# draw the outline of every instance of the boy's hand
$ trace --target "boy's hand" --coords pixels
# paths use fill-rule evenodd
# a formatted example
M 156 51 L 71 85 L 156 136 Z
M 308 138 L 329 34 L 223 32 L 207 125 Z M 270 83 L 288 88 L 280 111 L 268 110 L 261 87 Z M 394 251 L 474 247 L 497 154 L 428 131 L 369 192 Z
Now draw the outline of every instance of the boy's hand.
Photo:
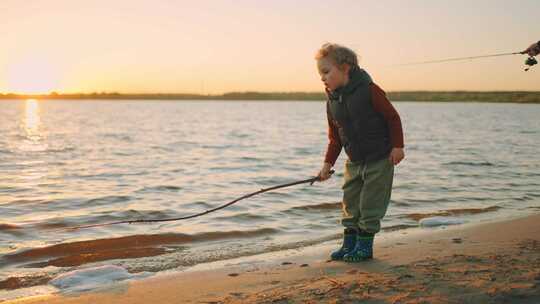
M 324 162 L 323 166 L 318 175 L 320 179 L 320 181 L 324 181 L 330 178 L 331 176 L 330 169 L 331 171 L 332 165 L 329 163 Z
M 389 158 L 393 165 L 396 165 L 400 163 L 404 158 L 404 153 L 403 148 L 393 148 L 390 154 Z

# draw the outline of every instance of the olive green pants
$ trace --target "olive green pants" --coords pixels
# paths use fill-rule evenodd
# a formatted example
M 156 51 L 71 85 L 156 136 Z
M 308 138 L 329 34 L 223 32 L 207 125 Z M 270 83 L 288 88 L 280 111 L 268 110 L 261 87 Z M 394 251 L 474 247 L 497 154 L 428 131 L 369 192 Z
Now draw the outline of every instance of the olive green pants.
M 342 204 L 343 210 L 342 225 L 348 228 L 360 229 L 369 233 L 376 233 L 380 231 L 380 222 L 386 213 L 390 201 L 394 171 L 394 167 L 389 159 L 385 158 L 384 159 L 367 163 L 359 162 L 346 161 L 345 166 L 343 190 L 343 199 Z

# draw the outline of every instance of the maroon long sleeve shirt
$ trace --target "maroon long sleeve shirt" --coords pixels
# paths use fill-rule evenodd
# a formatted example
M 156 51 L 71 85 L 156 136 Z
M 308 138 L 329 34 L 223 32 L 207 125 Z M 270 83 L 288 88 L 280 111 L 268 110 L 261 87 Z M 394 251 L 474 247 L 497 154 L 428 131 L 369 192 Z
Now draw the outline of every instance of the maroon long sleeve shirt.
M 376 84 L 372 83 L 371 85 L 372 101 L 375 111 L 381 113 L 388 125 L 390 136 L 391 145 L 395 148 L 404 148 L 404 143 L 402 127 L 400 116 L 393 106 L 387 98 L 385 92 Z M 328 130 L 328 135 L 329 141 L 325 156 L 325 162 L 330 163 L 333 167 L 342 149 L 342 144 L 340 140 L 337 126 L 333 123 L 332 116 L 327 108 Z

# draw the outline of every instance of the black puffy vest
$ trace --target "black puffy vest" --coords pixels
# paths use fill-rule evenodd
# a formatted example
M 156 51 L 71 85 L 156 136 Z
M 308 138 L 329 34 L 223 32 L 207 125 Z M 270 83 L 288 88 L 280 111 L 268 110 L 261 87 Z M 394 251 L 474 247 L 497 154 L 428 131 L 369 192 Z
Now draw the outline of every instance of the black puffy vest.
M 372 101 L 371 88 L 372 78 L 362 69 L 355 67 L 350 71 L 349 78 L 347 85 L 328 94 L 327 106 L 333 122 L 337 126 L 341 142 L 345 150 L 351 161 L 371 161 L 378 160 L 388 157 L 391 150 L 391 146 L 388 126 L 384 118 L 381 113 L 375 111 Z

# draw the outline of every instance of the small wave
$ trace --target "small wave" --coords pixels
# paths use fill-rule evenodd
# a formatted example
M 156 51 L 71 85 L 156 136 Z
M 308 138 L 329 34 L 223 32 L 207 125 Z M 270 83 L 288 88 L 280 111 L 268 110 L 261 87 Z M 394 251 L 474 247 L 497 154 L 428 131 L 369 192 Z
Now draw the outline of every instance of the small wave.
M 208 145 L 201 145 L 201 148 L 206 149 L 220 149 L 218 150 L 225 149 L 229 149 L 233 147 L 234 146 L 230 144 L 218 145 L 210 145 L 206 144 Z
M 118 156 L 132 156 L 137 155 L 137 152 L 133 151 L 134 152 L 129 152 L 115 151 L 117 152 L 112 152 L 113 155 Z
M 40 223 L 36 224 L 35 227 L 41 229 L 56 229 L 65 228 L 70 226 L 70 223 L 62 221 L 47 221 L 49 222 Z
M 25 205 L 26 208 L 31 208 L 35 211 L 49 211 L 54 209 L 52 208 L 57 208 L 78 209 L 82 207 L 94 207 L 103 205 L 107 205 L 124 202 L 134 199 L 130 196 L 112 196 L 106 196 L 95 198 L 86 199 L 86 198 L 53 199 L 51 200 L 40 199 L 28 200 L 19 200 L 11 202 L 11 204 L 16 205 Z
M 21 229 L 21 227 L 13 224 L 1 223 L 0 224 L 0 231 L 12 230 Z
M 230 220 L 235 222 L 239 221 L 242 222 L 246 221 L 263 220 L 268 219 L 268 217 L 251 213 L 239 213 L 241 214 L 237 214 L 229 216 L 223 216 L 215 218 L 215 220 Z
M 385 227 L 384 227 L 380 230 L 386 231 L 384 232 L 389 232 L 401 230 L 413 228 L 415 228 L 419 226 L 415 225 L 399 224 L 401 225 L 396 225 Z
M 129 209 L 115 214 L 116 215 L 112 216 L 108 213 L 107 216 L 109 216 L 115 219 L 125 219 L 131 217 L 153 217 L 157 218 L 164 217 L 175 216 L 177 215 L 176 210 L 171 209 L 153 210 L 141 210 Z
M 301 206 L 293 207 L 287 210 L 286 212 L 290 210 L 303 210 L 307 211 L 314 210 L 333 210 L 340 209 L 343 203 L 339 202 L 335 202 L 333 203 L 325 203 L 310 205 L 305 205 Z
M 393 200 L 391 200 L 390 205 L 406 207 L 411 205 L 410 204 L 403 201 Z
M 43 152 L 53 153 L 57 153 L 68 152 L 76 150 L 76 148 L 74 147 L 69 146 L 67 147 L 63 147 L 49 148 Z
M 13 152 L 9 150 L 0 149 L 0 154 L 13 154 Z
M 240 161 L 254 161 L 256 162 L 262 160 L 259 158 L 253 157 L 249 157 L 246 156 L 238 158 Z
M 405 200 L 415 205 L 422 204 L 429 204 L 429 205 L 445 203 L 465 202 L 476 201 L 478 202 L 483 201 L 491 201 L 494 199 L 491 197 L 487 197 L 489 196 L 484 197 L 466 196 L 446 196 L 448 197 L 431 198 L 425 199 L 415 198 L 411 199 L 407 199 Z
M 106 138 L 111 138 L 116 139 L 122 141 L 128 142 L 132 142 L 133 140 L 131 136 L 124 134 L 106 133 L 101 135 Z
M 87 200 L 88 201 L 83 202 L 84 205 L 88 204 L 92 206 L 102 205 L 104 204 L 108 205 L 112 203 L 119 203 L 128 201 L 132 199 L 132 197 L 130 196 L 103 196 L 105 197 L 101 197 Z
M 99 224 L 117 221 L 124 221 L 144 219 L 149 219 L 168 218 L 184 216 L 187 214 L 180 214 L 174 210 L 170 209 L 160 210 L 138 210 L 130 209 L 119 212 L 117 211 L 109 211 L 98 213 L 92 213 L 91 216 L 87 215 L 47 219 L 47 223 L 40 223 L 36 224 L 36 228 L 59 228 Z
M 249 238 L 278 233 L 280 230 L 269 228 L 264 228 L 260 229 L 243 231 L 216 231 L 196 234 L 192 235 L 188 234 L 173 233 L 148 235 L 135 235 L 123 237 L 63 243 L 39 248 L 34 248 L 10 254 L 4 255 L 0 260 L 0 264 L 17 263 L 31 261 L 36 261 L 26 266 L 33 267 L 42 267 L 51 266 L 64 267 L 77 266 L 88 263 L 114 259 L 128 259 L 159 255 L 163 254 L 167 252 L 165 246 L 170 245 L 223 240 L 228 239 Z
M 247 133 L 231 132 L 230 133 L 226 135 L 229 136 L 233 138 L 248 138 L 252 136 L 251 134 Z
M 162 146 L 158 146 L 154 145 L 149 147 L 151 148 L 149 149 L 155 150 L 169 152 L 173 152 L 174 150 L 173 148 Z
M 187 204 L 183 205 L 187 207 L 192 206 L 205 208 L 207 209 L 216 207 L 216 205 L 213 205 L 204 201 L 195 201 L 197 202 L 185 203 Z
M 436 217 L 452 216 L 467 215 L 477 214 L 496 211 L 502 208 L 498 206 L 492 206 L 485 208 L 479 208 L 457 209 L 452 209 L 431 213 L 418 213 L 406 214 L 403 216 L 416 221 L 419 221 L 425 218 Z
M 107 180 L 111 178 L 120 178 L 128 176 L 137 176 L 144 175 L 148 174 L 148 171 L 138 171 L 140 172 L 126 173 L 112 173 L 90 174 L 75 174 L 67 176 L 67 178 L 74 179 L 80 179 L 103 180 Z
M 140 189 L 136 191 L 137 193 L 150 192 L 177 192 L 183 189 L 181 187 L 169 185 L 159 185 L 157 186 L 149 187 L 145 187 Z
M 527 194 L 525 194 L 521 196 L 515 198 L 515 200 L 520 201 L 527 201 L 535 199 L 531 196 Z
M 181 141 L 177 141 L 170 144 L 170 146 L 175 147 L 193 146 L 195 146 L 199 145 L 199 142 L 194 141 L 182 140 Z
M 24 192 L 24 191 L 28 191 L 32 190 L 31 188 L 13 187 L 9 186 L 5 186 L 5 187 L 0 188 L 0 193 L 10 194 Z M 1 202 L 0 204 L 2 204 Z
M 26 205 L 37 205 L 45 203 L 51 203 L 57 201 L 55 200 L 35 199 L 17 199 L 19 200 L 14 200 L 7 203 L 6 205 L 11 205 L 15 207 L 19 206 L 20 207 L 24 204 L 26 208 Z
M 289 198 L 294 196 L 293 194 L 285 192 L 281 192 L 277 191 L 275 192 L 269 192 L 265 194 L 267 197 L 271 197 L 278 198 L 278 197 L 285 198 Z
M 86 264 L 109 260 L 143 258 L 165 254 L 167 252 L 166 248 L 156 247 L 141 248 L 137 247 L 126 249 L 111 249 L 94 252 L 87 252 L 79 254 L 70 254 L 65 256 L 52 258 L 46 261 L 36 262 L 24 265 L 24 267 L 33 268 L 41 268 L 50 266 L 61 267 L 69 267 L 78 266 Z
M 313 154 L 313 149 L 309 148 L 295 148 L 294 151 L 295 154 L 298 155 L 309 155 Z
M 240 171 L 244 171 L 246 167 L 242 166 L 238 166 L 224 165 L 217 165 L 219 166 L 215 166 L 208 168 L 208 171 L 213 172 L 211 171 L 218 172 L 227 172 Z
M 536 193 L 528 192 L 525 194 L 528 196 L 536 197 L 540 197 L 540 193 Z
M 177 251 L 172 255 L 176 258 L 165 260 L 165 257 L 157 263 L 146 264 L 131 268 L 130 272 L 149 271 L 155 272 L 170 269 L 177 269 L 180 267 L 189 267 L 198 264 L 237 258 L 245 256 L 252 256 L 258 254 L 301 248 L 326 242 L 339 239 L 343 236 L 340 234 L 332 234 L 330 235 L 322 236 L 315 239 L 305 239 L 300 241 L 284 242 L 269 245 L 263 244 L 258 244 L 254 246 L 233 246 L 234 250 L 231 250 L 230 244 L 225 244 L 220 246 L 214 247 L 209 250 L 200 250 L 200 248 L 194 248 L 192 249 L 184 248 L 184 250 Z
M 454 162 L 449 162 L 442 164 L 444 165 L 448 165 L 452 166 L 456 165 L 471 166 L 496 166 L 496 165 L 492 163 L 487 161 L 479 162 L 475 162 L 469 161 L 471 162 L 463 161 L 452 161 Z
M 13 290 L 21 288 L 37 286 L 47 284 L 52 278 L 48 275 L 42 274 L 40 275 L 32 275 L 20 277 L 10 277 L 6 279 L 0 281 L 0 290 Z

